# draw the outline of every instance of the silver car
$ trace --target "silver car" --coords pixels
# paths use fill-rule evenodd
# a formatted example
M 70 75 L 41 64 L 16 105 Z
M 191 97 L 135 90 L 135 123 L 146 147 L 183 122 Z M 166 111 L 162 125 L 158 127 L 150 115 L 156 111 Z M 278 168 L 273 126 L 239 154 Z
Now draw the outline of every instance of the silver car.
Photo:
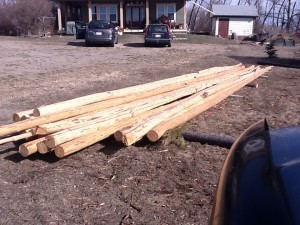
M 92 20 L 88 25 L 86 29 L 85 38 L 85 42 L 86 46 L 90 46 L 94 44 L 108 44 L 112 47 L 114 47 L 118 42 L 118 34 L 116 30 L 115 26 L 112 22 L 108 21 L 100 20 Z

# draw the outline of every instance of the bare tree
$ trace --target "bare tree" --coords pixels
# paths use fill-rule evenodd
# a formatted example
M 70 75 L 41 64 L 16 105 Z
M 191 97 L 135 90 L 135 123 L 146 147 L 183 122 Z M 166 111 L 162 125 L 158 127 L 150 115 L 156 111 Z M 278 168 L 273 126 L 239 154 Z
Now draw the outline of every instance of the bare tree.
M 51 6 L 49 0 L 0 0 L 0 30 L 7 30 L 7 25 L 11 27 L 11 26 L 15 27 L 13 29 L 18 32 L 24 34 L 29 34 L 34 33 L 41 29 L 42 23 L 42 18 L 51 16 Z

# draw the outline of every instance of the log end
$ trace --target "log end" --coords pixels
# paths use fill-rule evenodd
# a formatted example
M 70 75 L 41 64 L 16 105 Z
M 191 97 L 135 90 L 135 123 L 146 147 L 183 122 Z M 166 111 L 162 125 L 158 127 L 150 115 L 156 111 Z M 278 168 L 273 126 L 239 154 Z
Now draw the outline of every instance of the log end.
M 44 142 L 48 148 L 53 149 L 51 148 L 55 148 L 56 144 L 54 139 L 51 137 L 46 137 L 46 141 Z
M 128 134 L 124 135 L 123 134 L 122 141 L 126 146 L 129 146 L 133 144 L 137 141 L 132 135 Z
M 116 131 L 114 134 L 114 136 L 115 140 L 120 142 L 121 140 L 122 142 L 123 136 L 123 135 L 121 131 Z
M 49 149 L 45 143 L 46 142 L 41 142 L 37 144 L 37 148 L 39 153 L 44 154 L 48 153 L 48 151 L 49 153 L 51 149 Z
M 39 117 L 40 115 L 40 110 L 37 108 L 33 110 L 33 116 L 35 117 Z
M 38 126 L 33 130 L 34 134 L 39 135 L 46 135 L 50 133 L 48 132 L 47 131 L 47 130 L 39 126 Z
M 153 130 L 150 130 L 147 134 L 147 138 L 152 142 L 157 142 L 155 141 L 159 140 L 160 137 L 159 137 L 158 133 Z
M 26 147 L 23 143 L 22 145 L 19 146 L 19 153 L 24 157 L 28 157 L 28 156 L 37 152 L 37 149 L 31 148 Z
M 18 122 L 22 119 L 21 118 L 17 113 L 14 113 L 13 116 L 13 120 L 14 122 Z
M 63 158 L 65 155 L 66 157 L 65 152 L 63 148 L 64 147 L 58 146 L 56 146 L 54 151 L 56 156 L 59 158 Z

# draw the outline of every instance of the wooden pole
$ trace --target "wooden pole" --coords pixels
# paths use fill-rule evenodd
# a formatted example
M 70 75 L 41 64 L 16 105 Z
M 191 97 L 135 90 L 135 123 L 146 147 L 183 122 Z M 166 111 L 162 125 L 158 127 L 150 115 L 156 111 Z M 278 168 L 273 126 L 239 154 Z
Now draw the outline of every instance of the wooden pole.
M 153 142 L 158 141 L 167 130 L 172 129 L 182 124 L 196 116 L 200 113 L 208 109 L 217 104 L 226 98 L 233 93 L 237 91 L 243 87 L 248 83 L 254 80 L 267 72 L 272 68 L 270 67 L 266 67 L 268 68 L 261 69 L 257 71 L 256 72 L 254 76 L 236 83 L 231 87 L 229 87 L 220 92 L 213 95 L 209 96 L 200 104 L 196 107 L 191 109 L 187 112 L 183 114 L 178 114 L 173 117 L 169 120 L 163 122 L 157 125 L 150 130 L 147 134 L 148 139 Z
M 22 112 L 18 112 L 13 114 L 13 121 L 16 122 L 20 121 L 23 116 L 30 117 L 28 116 L 33 116 L 33 109 L 29 110 L 23 111 Z
M 159 113 L 169 108 L 174 106 L 176 103 L 171 103 L 171 104 L 163 106 L 160 107 L 147 112 L 139 116 L 125 120 L 121 120 L 116 123 L 112 126 L 110 126 L 104 129 L 99 129 L 92 133 L 89 133 L 83 136 L 81 136 L 67 142 L 60 144 L 55 147 L 55 153 L 57 157 L 61 158 L 63 157 L 71 154 L 98 142 L 104 139 L 112 134 L 117 131 L 117 130 L 130 125 L 130 124 L 135 122 L 139 120 L 142 120 L 148 117 Z
M 35 140 L 25 143 L 19 146 L 19 153 L 24 157 L 26 157 L 37 152 L 38 151 L 37 146 L 37 144 L 46 140 L 45 137 L 41 137 L 43 138 L 39 138 Z
M 174 101 L 178 99 L 192 94 L 216 84 L 238 76 L 245 73 L 249 73 L 250 69 L 246 69 L 242 70 L 238 70 L 230 73 L 217 79 L 208 80 L 196 83 L 186 87 L 180 89 L 143 99 L 137 101 L 111 108 L 81 115 L 67 119 L 61 120 L 56 122 L 40 125 L 36 127 L 35 134 L 44 135 L 61 131 L 62 130 L 71 128 L 92 121 L 96 122 L 108 120 L 118 117 L 121 115 L 125 118 L 131 117 L 133 113 L 134 114 L 139 114 L 151 109 L 170 102 Z M 91 107 L 89 106 L 82 106 L 79 110 L 86 107 Z
M 5 125 L 0 127 L 0 137 L 20 132 L 27 129 L 31 129 L 39 125 L 45 124 L 61 120 L 101 109 L 107 108 L 112 106 L 112 104 L 116 104 L 117 99 L 113 100 L 113 99 L 109 102 L 103 103 L 96 103 L 80 107 L 81 108 L 74 108 L 74 107 L 69 110 L 38 117 L 39 118 L 33 118 L 29 120 L 21 121 L 11 124 Z M 58 111 L 70 107 L 70 105 L 62 106 L 66 103 L 74 102 L 79 101 L 81 105 L 83 100 L 87 104 L 89 99 L 98 95 L 99 99 L 111 98 L 116 98 L 122 95 L 127 95 L 126 91 L 130 91 L 130 88 L 126 88 L 124 89 L 91 95 L 55 104 L 54 104 L 53 108 L 49 106 L 51 109 L 58 108 Z M 239 63 L 238 65 L 227 67 L 221 67 L 213 68 L 201 71 L 199 73 L 193 74 L 184 75 L 176 78 L 171 78 L 163 80 L 164 83 L 170 82 L 173 79 L 178 79 L 182 81 L 185 79 L 192 79 L 196 78 L 207 79 L 211 76 L 218 76 L 218 72 L 222 74 L 226 70 L 232 70 L 241 68 L 242 67 Z M 134 85 L 133 90 L 136 91 L 140 88 L 140 91 L 145 91 L 147 84 L 135 86 Z M 153 87 L 151 88 L 157 87 L 160 81 L 156 81 L 151 83 Z M 133 98 L 131 96 L 131 101 Z M 49 111 L 46 112 L 49 113 Z
M 143 121 L 138 122 L 129 128 L 122 131 L 123 135 L 123 139 L 122 140 L 127 146 L 132 144 L 141 139 L 152 128 L 165 121 L 177 114 L 184 115 L 186 114 L 185 110 L 187 108 L 199 105 L 204 98 L 214 94 L 221 91 L 223 95 L 227 97 L 228 95 L 222 92 L 224 89 L 233 87 L 235 83 L 241 83 L 243 86 L 240 86 L 239 89 L 255 79 L 263 74 L 259 70 L 259 68 L 257 68 L 255 73 L 251 73 L 234 80 L 232 79 L 230 80 L 206 89 L 206 90 L 193 95 L 185 99 L 180 101 L 180 102 L 177 106 L 163 112 L 156 116 L 151 117 Z
M 48 148 L 53 148 L 56 146 L 81 136 L 87 135 L 94 132 L 99 132 L 105 130 L 109 127 L 113 127 L 114 131 L 110 135 L 117 131 L 119 129 L 138 121 L 154 115 L 173 107 L 178 103 L 175 102 L 173 103 L 156 108 L 139 115 L 129 118 L 124 119 L 121 115 L 117 118 L 110 120 L 105 121 L 101 121 L 97 123 L 92 121 L 91 123 L 86 124 L 69 129 L 49 135 L 46 138 L 45 144 L 46 144 Z
M 0 145 L 3 144 L 10 142 L 16 141 L 31 137 L 33 136 L 33 133 L 31 132 L 27 132 L 13 136 L 2 139 L 0 139 Z
M 223 67 L 216 67 L 200 71 L 197 73 L 193 73 L 171 78 L 144 84 L 125 88 L 117 90 L 94 94 L 73 99 L 41 107 L 35 109 L 33 113 L 35 117 L 36 116 L 46 115 L 66 110 L 72 108 L 106 100 L 123 97 L 130 95 L 139 95 L 146 92 L 155 90 L 157 91 L 164 86 L 168 85 L 171 86 L 179 82 L 185 82 L 197 79 L 202 79 L 200 78 L 209 79 L 210 75 L 215 76 L 216 73 L 219 73 L 241 67 L 243 66 L 239 63 L 238 65 Z
M 37 143 L 37 149 L 39 153 L 44 154 L 45 154 L 51 151 L 53 149 L 49 148 L 48 147 L 45 143 L 45 141 Z

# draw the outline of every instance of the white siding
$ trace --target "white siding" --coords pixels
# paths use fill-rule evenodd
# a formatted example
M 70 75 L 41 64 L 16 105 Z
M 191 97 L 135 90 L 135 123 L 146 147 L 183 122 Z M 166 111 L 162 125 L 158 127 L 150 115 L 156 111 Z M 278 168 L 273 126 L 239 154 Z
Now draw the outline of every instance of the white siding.
M 229 35 L 231 35 L 233 31 L 234 32 L 239 36 L 247 36 L 253 34 L 253 18 L 229 18 Z

